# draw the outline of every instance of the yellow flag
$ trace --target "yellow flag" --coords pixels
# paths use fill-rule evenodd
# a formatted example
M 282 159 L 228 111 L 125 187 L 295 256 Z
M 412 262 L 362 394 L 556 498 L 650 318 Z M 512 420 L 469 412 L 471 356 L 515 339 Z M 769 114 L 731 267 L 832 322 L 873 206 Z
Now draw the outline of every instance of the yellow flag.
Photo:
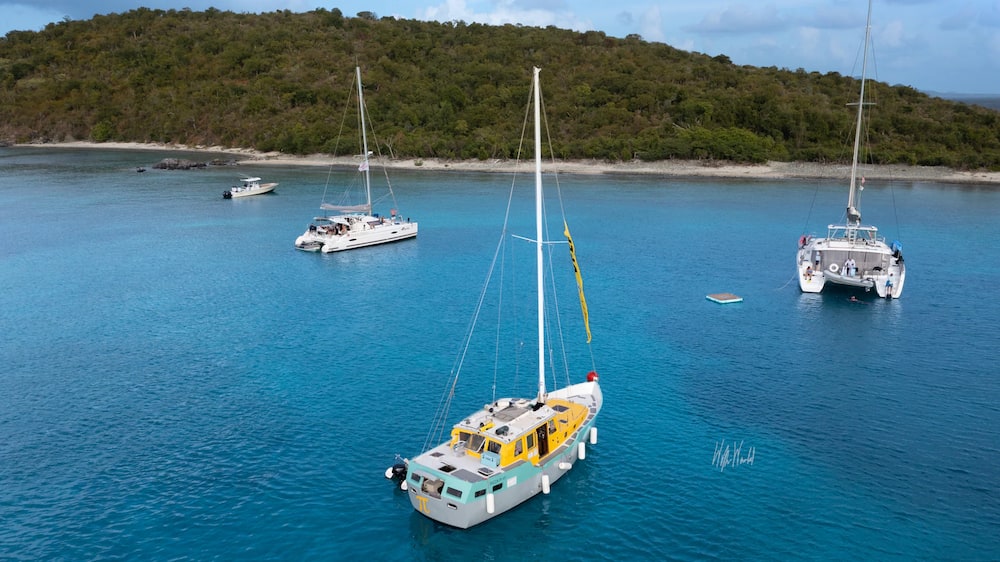
M 587 343 L 591 343 L 591 332 L 589 326 L 589 321 L 588 310 L 584 294 L 583 281 L 575 253 L 575 247 L 568 228 L 568 224 L 564 221 L 564 236 L 567 238 L 571 257 L 577 281 L 583 318 L 587 334 Z

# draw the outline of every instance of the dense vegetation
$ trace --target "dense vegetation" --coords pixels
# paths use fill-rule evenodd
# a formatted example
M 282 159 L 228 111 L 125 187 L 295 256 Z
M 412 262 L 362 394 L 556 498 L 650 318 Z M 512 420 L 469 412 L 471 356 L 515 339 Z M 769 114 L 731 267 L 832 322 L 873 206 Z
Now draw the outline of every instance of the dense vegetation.
M 337 143 L 356 62 L 363 68 L 367 102 L 378 129 L 380 150 L 397 156 L 478 159 L 513 157 L 518 147 L 532 65 L 543 68 L 543 91 L 557 157 L 614 160 L 688 158 L 760 162 L 767 160 L 842 161 L 849 159 L 857 79 L 837 74 L 737 66 L 726 57 L 687 52 L 632 36 L 619 40 L 598 32 L 579 33 L 560 29 L 383 19 L 368 11 L 347 18 L 337 9 L 297 13 L 239 14 L 212 9 L 202 12 L 139 8 L 126 13 L 51 24 L 39 32 L 11 32 L 0 40 L 0 140 L 23 142 L 78 140 L 153 142 L 249 147 L 295 154 L 355 152 L 358 147 Z M 876 105 L 868 130 L 874 162 L 1000 169 L 1000 112 L 928 96 L 910 87 L 871 82 L 870 90 Z

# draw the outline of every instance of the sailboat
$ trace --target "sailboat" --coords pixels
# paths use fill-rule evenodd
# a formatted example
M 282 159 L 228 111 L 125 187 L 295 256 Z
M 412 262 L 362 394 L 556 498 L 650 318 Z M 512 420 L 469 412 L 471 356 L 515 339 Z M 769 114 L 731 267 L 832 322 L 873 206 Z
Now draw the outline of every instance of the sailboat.
M 331 213 L 315 217 L 302 235 L 295 240 L 295 248 L 304 251 L 330 253 L 399 241 L 416 237 L 418 232 L 418 223 L 408 219 L 404 220 L 393 206 L 388 216 L 372 214 L 371 159 L 373 154 L 368 148 L 368 134 L 366 124 L 366 107 L 364 101 L 360 67 L 356 67 L 356 78 L 361 142 L 363 150 L 358 171 L 363 181 L 365 196 L 365 203 L 349 205 L 322 203 L 320 209 Z
M 406 474 L 401 487 L 405 489 L 415 510 L 433 520 L 457 528 L 469 528 L 506 512 L 539 494 L 549 494 L 552 485 L 571 470 L 575 462 L 585 458 L 587 442 L 597 444 L 596 418 L 602 407 L 603 399 L 596 371 L 591 370 L 583 381 L 549 392 L 546 387 L 546 369 L 553 367 L 546 357 L 546 282 L 544 250 L 558 243 L 544 239 L 543 218 L 539 69 L 535 67 L 532 83 L 535 153 L 535 238 L 514 237 L 534 245 L 537 300 L 537 394 L 529 398 L 518 397 L 495 399 L 451 426 L 449 438 L 404 463 L 405 474 L 398 465 L 386 471 L 386 477 Z M 585 326 L 587 313 L 582 283 L 568 226 L 564 218 L 563 226 L 576 276 Z M 443 402 L 449 404 L 454 388 L 452 383 Z M 445 405 L 437 422 L 442 424 L 449 408 Z M 438 425 L 438 439 L 447 426 Z
M 807 293 L 819 293 L 830 284 L 870 291 L 874 289 L 881 298 L 899 298 L 902 293 L 906 274 L 901 245 L 897 240 L 888 245 L 876 226 L 861 224 L 860 195 L 864 188 L 864 177 L 859 177 L 858 168 L 866 90 L 868 55 L 871 30 L 871 1 L 869 1 L 865 37 L 860 93 L 857 109 L 856 124 L 846 217 L 844 223 L 828 225 L 827 237 L 800 236 L 796 264 L 800 289 Z

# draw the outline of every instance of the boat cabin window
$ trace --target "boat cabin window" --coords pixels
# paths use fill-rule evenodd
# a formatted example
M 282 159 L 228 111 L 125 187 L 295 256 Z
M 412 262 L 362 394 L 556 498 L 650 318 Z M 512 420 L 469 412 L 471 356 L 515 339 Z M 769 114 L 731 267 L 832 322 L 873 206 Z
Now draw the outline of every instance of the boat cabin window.
M 410 478 L 410 480 L 414 482 L 415 483 L 419 483 L 420 481 L 420 477 L 419 475 L 415 473 L 411 473 Z
M 467 447 L 470 451 L 478 453 L 481 452 L 485 439 L 483 436 L 476 434 L 469 434 L 469 437 L 467 441 Z
M 561 404 L 558 404 L 553 406 L 553 410 L 557 412 L 564 412 L 570 409 L 566 406 Z
M 474 496 L 478 498 L 483 496 L 486 494 L 486 490 L 484 489 L 479 489 L 481 490 L 476 490 Z
M 442 480 L 434 480 L 427 478 L 429 479 L 425 479 L 421 486 L 421 491 L 427 494 L 439 497 L 444 484 Z
M 446 489 L 446 493 L 457 498 L 461 498 L 462 496 L 462 491 L 449 487 Z
M 556 425 L 555 420 L 549 420 L 548 425 L 549 433 L 551 434 L 556 432 Z
M 491 440 L 487 440 L 487 451 L 498 454 L 500 453 L 501 447 L 500 443 Z
M 523 439 L 519 439 L 515 442 L 514 447 L 514 452 L 515 456 L 519 456 L 522 454 L 523 450 Z
M 503 486 L 503 482 L 496 484 L 492 487 L 492 489 L 494 492 L 500 490 Z
M 527 448 L 530 449 L 534 448 L 535 444 L 534 438 L 534 434 L 532 433 L 533 434 L 528 434 L 526 437 L 527 444 Z

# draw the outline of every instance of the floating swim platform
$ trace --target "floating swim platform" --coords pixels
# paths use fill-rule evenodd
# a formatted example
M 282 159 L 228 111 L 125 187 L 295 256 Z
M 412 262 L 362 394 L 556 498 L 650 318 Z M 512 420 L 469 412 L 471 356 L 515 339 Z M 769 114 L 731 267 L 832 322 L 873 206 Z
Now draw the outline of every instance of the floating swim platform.
M 721 304 L 725 304 L 738 303 L 743 301 L 743 298 L 737 295 L 730 293 L 715 293 L 705 296 L 709 300 Z

